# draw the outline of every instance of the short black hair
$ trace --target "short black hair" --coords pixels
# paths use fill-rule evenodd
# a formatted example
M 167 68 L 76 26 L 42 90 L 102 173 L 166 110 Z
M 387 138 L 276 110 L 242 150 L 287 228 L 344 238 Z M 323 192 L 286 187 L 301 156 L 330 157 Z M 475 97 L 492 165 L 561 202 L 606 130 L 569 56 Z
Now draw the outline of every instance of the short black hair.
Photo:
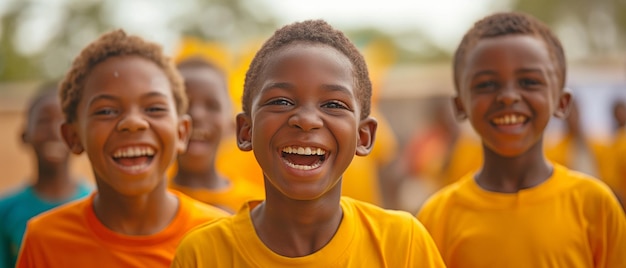
M 362 55 L 351 41 L 347 38 L 343 32 L 335 29 L 325 21 L 321 20 L 308 20 L 306 21 L 293 23 L 285 26 L 277 30 L 263 45 L 254 57 L 246 74 L 242 102 L 243 112 L 250 116 L 251 109 L 252 97 L 258 90 L 258 79 L 268 60 L 276 52 L 290 44 L 301 42 L 313 44 L 322 44 L 330 46 L 334 48 L 346 56 L 353 66 L 353 72 L 356 90 L 355 94 L 361 107 L 361 118 L 369 117 L 372 89 L 371 81 L 370 81 L 366 63 Z
M 185 113 L 187 109 L 187 100 L 182 79 L 171 59 L 165 55 L 161 46 L 157 44 L 145 40 L 140 37 L 126 34 L 123 30 L 117 29 L 104 34 L 84 48 L 74 60 L 70 69 L 61 83 L 59 90 L 63 112 L 66 118 L 66 123 L 72 123 L 76 118 L 77 107 L 81 99 L 84 88 L 84 84 L 88 76 L 95 66 L 109 58 L 118 56 L 133 55 L 141 57 L 154 63 L 161 68 L 169 80 L 178 114 L 180 115 Z
M 519 12 L 504 12 L 490 15 L 476 22 L 473 26 L 464 36 L 455 53 L 453 62 L 454 82 L 456 91 L 459 92 L 459 82 L 460 70 L 465 62 L 466 52 L 479 41 L 484 39 L 510 35 L 529 35 L 537 37 L 543 40 L 546 45 L 554 64 L 560 79 L 560 88 L 563 89 L 565 85 L 566 73 L 566 61 L 563 47 L 560 41 L 549 28 L 544 23 L 530 15 Z

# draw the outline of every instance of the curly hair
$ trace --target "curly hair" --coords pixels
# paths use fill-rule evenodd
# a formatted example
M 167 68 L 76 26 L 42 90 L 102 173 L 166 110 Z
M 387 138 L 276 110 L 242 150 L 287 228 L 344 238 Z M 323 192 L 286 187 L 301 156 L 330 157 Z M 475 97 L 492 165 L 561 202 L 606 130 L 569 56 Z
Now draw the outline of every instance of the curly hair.
M 455 88 L 458 93 L 459 89 L 459 78 L 461 69 L 465 61 L 466 53 L 481 40 L 484 39 L 510 35 L 530 35 L 540 38 L 546 45 L 552 60 L 555 65 L 558 74 L 560 78 L 560 88 L 564 88 L 566 75 L 566 61 L 564 51 L 560 41 L 548 27 L 544 23 L 533 17 L 527 14 L 518 12 L 507 12 L 503 13 L 496 13 L 486 17 L 476 22 L 470 30 L 465 34 L 454 55 L 453 66 Z
M 177 65 L 176 63 L 176 67 L 181 73 L 183 70 L 194 69 L 207 69 L 213 71 L 218 74 L 224 84 L 227 85 L 226 72 L 217 65 L 215 63 L 200 56 L 193 56 L 182 59 Z M 224 89 L 227 90 L 227 88 Z
M 187 109 L 187 100 L 182 79 L 171 59 L 165 55 L 161 46 L 155 43 L 149 42 L 137 36 L 128 35 L 122 29 L 117 29 L 104 34 L 84 48 L 74 60 L 70 69 L 66 74 L 59 87 L 59 94 L 63 111 L 67 123 L 72 123 L 77 117 L 77 108 L 83 93 L 86 80 L 91 71 L 100 63 L 111 57 L 133 55 L 142 57 L 154 63 L 162 69 L 170 82 L 178 114 L 184 114 Z
M 250 115 L 252 96 L 259 90 L 258 86 L 261 72 L 264 68 L 269 60 L 276 52 L 290 44 L 299 43 L 322 44 L 330 46 L 334 48 L 346 56 L 353 66 L 353 74 L 355 79 L 356 96 L 361 107 L 361 118 L 369 117 L 372 88 L 366 63 L 362 55 L 351 41 L 340 31 L 335 29 L 326 22 L 322 20 L 308 20 L 306 21 L 293 23 L 285 26 L 277 30 L 263 45 L 254 57 L 246 74 L 242 102 L 243 112 Z

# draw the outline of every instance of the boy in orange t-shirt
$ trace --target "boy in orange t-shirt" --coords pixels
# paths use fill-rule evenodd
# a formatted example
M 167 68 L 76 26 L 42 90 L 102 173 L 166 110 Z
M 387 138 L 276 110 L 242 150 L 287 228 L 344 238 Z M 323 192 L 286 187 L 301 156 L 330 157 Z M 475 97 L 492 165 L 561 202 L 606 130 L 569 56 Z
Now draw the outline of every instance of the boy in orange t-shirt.
M 176 192 L 167 190 L 166 170 L 178 154 L 185 151 L 190 131 L 190 118 L 185 114 L 187 102 L 180 76 L 172 63 L 163 53 L 161 47 L 135 36 L 130 36 L 120 29 L 105 34 L 82 50 L 61 84 L 60 94 L 65 121 L 61 127 L 63 138 L 74 154 L 86 152 L 91 163 L 98 190 L 88 198 L 72 203 L 40 215 L 29 222 L 16 267 L 87 267 L 96 265 L 100 267 L 169 267 L 179 241 L 187 231 L 201 223 L 227 215 L 224 211 L 197 201 Z

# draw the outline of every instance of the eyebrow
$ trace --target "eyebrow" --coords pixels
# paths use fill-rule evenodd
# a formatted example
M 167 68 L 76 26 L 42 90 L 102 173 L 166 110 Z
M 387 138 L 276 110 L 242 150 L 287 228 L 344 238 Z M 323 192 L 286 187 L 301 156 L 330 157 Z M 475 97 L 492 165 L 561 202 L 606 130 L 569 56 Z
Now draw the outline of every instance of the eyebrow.
M 119 97 L 107 94 L 101 94 L 89 100 L 87 107 L 89 107 L 94 104 L 93 103 L 101 100 L 118 101 L 119 101 Z M 158 97 L 166 97 L 168 96 L 160 92 L 153 91 L 145 94 L 141 97 L 142 99 Z
M 544 73 L 542 69 L 536 68 L 523 68 L 519 70 L 516 70 L 515 72 L 516 74 L 525 73 Z M 496 72 L 491 70 L 482 70 L 472 75 L 472 79 L 474 79 L 479 76 L 484 75 L 496 75 Z
M 517 72 L 515 73 L 528 73 L 530 72 L 535 73 L 539 73 L 543 74 L 545 72 L 541 69 L 537 68 L 524 68 L 520 70 L 515 71 Z
M 263 91 L 273 88 L 284 89 L 290 90 L 296 88 L 293 84 L 285 82 L 273 82 L 275 83 L 270 83 L 265 86 L 260 90 Z M 335 84 L 324 84 L 320 87 L 322 88 L 331 91 L 335 91 L 342 92 L 342 93 L 350 95 L 350 91 L 349 89 L 341 85 Z
M 294 87 L 294 85 L 289 83 L 283 82 L 273 82 L 264 86 L 260 91 L 262 92 L 272 88 L 287 89 L 293 89 Z
M 95 102 L 102 100 L 117 101 L 118 99 L 118 98 L 111 95 L 103 94 L 101 94 L 89 100 L 88 104 L 87 102 L 87 107 L 91 107 Z

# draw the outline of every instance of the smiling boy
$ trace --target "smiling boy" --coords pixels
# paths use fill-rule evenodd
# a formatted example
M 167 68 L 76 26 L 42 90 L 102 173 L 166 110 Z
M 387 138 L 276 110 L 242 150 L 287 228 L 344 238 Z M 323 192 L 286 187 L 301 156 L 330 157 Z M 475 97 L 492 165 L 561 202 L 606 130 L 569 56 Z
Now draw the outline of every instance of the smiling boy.
M 181 243 L 172 266 L 177 267 L 444 267 L 433 241 L 419 222 L 407 212 L 388 211 L 367 203 L 341 196 L 341 182 L 343 174 L 355 155 L 362 156 L 369 154 L 373 144 L 377 123 L 369 114 L 371 87 L 366 65 L 360 53 L 344 35 L 323 21 L 318 20 L 291 24 L 279 29 L 258 51 L 247 72 L 243 97 L 243 112 L 237 116 L 237 137 L 240 150 L 252 151 L 264 172 L 266 200 L 249 202 L 236 215 L 215 221 L 193 230 Z
M 480 170 L 466 175 L 457 182 L 434 194 L 421 209 L 418 216 L 432 235 L 448 267 L 626 267 L 626 218 L 615 197 L 607 186 L 591 176 L 571 170 L 547 160 L 543 148 L 543 137 L 545 128 L 552 116 L 565 117 L 572 97 L 565 89 L 566 65 L 564 52 L 560 42 L 547 26 L 533 17 L 522 13 L 498 13 L 480 19 L 465 35 L 455 54 L 454 65 L 454 78 L 457 95 L 454 99 L 457 116 L 468 119 L 482 141 L 484 161 Z
M 187 102 L 181 79 L 172 63 L 163 54 L 160 46 L 117 30 L 105 34 L 85 48 L 75 60 L 61 85 L 60 92 L 65 121 L 62 127 L 63 138 L 74 154 L 86 152 L 92 166 L 98 190 L 88 198 L 46 213 L 29 222 L 17 267 L 87 267 L 95 265 L 101 267 L 165 267 L 169 266 L 178 242 L 187 231 L 199 224 L 227 214 L 223 211 L 167 189 L 165 173 L 177 154 L 184 152 L 189 135 L 190 119 L 185 114 Z

